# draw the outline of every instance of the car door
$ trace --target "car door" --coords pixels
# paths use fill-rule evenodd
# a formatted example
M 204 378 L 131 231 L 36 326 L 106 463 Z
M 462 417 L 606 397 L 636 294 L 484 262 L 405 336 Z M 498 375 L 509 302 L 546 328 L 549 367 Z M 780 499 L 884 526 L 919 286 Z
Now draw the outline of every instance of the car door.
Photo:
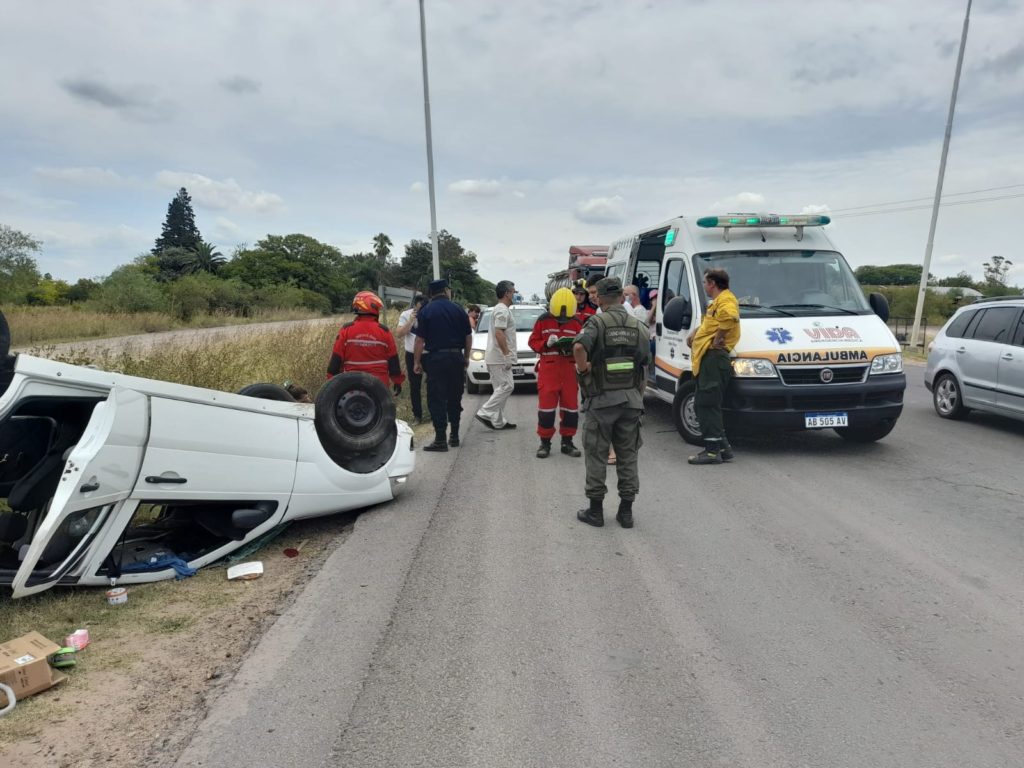
M 132 493 L 139 475 L 145 450 L 149 423 L 148 396 L 135 390 L 114 387 L 105 401 L 97 404 L 81 438 L 69 453 L 62 475 L 47 512 L 37 529 L 24 559 L 12 583 L 13 597 L 18 598 L 45 590 L 76 569 L 82 567 L 89 550 L 112 515 L 112 510 Z
M 136 496 L 148 502 L 171 500 L 186 501 L 248 500 L 277 502 L 277 519 L 283 514 L 294 483 L 298 450 L 298 418 L 264 411 L 153 396 L 151 400 L 151 425 L 149 438 Z
M 989 307 L 978 313 L 980 317 L 971 323 L 964 338 L 953 344 L 961 372 L 965 401 L 968 405 L 995 406 L 999 364 L 1002 351 L 1011 339 L 1018 311 L 1016 307 Z
M 1010 343 L 1003 346 L 1000 352 L 998 367 L 998 390 L 996 396 L 996 403 L 999 408 L 1020 417 L 1024 417 L 1024 311 L 1020 311 L 1012 333 Z

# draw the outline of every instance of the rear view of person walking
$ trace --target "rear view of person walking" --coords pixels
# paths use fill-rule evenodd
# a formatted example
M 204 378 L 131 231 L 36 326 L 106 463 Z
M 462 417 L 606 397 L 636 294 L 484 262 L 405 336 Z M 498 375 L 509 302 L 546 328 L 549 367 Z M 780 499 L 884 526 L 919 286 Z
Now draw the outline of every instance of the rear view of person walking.
M 515 292 L 514 282 L 507 280 L 497 282 L 495 290 L 498 301 L 491 313 L 487 347 L 484 360 L 487 365 L 492 385 L 492 395 L 478 411 L 475 417 L 489 428 L 494 430 L 515 429 L 517 425 L 506 420 L 504 411 L 509 397 L 514 389 L 512 368 L 517 361 L 516 336 L 516 322 L 512 308 Z
M 551 441 L 555 432 L 556 415 L 560 409 L 561 453 L 577 458 L 582 454 L 572 442 L 578 427 L 578 388 L 572 355 L 572 345 L 582 326 L 576 315 L 576 300 L 570 288 L 560 288 L 551 297 L 549 311 L 541 315 L 536 322 L 529 338 L 529 345 L 539 356 L 537 367 L 538 409 L 538 435 L 541 443 L 536 453 L 537 458 L 547 458 L 551 451 Z
M 459 433 L 466 365 L 468 365 L 472 339 L 469 318 L 464 309 L 450 300 L 451 293 L 446 280 L 440 279 L 429 283 L 430 302 L 417 314 L 414 349 L 414 371 L 421 374 L 426 369 L 428 406 L 435 432 L 435 441 L 423 447 L 425 451 L 444 451 L 460 445 Z M 451 427 L 450 437 L 446 440 L 449 423 Z

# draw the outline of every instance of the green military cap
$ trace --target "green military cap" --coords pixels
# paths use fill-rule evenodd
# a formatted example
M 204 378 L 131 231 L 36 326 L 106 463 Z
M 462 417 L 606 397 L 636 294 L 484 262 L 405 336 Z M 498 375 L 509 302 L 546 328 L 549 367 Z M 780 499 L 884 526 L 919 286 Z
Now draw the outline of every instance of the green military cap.
M 622 294 L 622 285 L 621 280 L 617 277 L 605 277 L 596 282 L 598 296 L 612 296 Z

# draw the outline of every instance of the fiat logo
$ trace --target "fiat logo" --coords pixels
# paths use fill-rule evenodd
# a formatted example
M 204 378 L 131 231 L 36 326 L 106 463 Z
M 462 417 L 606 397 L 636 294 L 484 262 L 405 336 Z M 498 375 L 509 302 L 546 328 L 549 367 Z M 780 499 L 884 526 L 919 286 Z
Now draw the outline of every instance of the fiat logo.
M 833 380 L 834 372 L 829 368 L 823 368 L 820 373 L 820 378 L 821 382 L 825 383 L 829 383 Z

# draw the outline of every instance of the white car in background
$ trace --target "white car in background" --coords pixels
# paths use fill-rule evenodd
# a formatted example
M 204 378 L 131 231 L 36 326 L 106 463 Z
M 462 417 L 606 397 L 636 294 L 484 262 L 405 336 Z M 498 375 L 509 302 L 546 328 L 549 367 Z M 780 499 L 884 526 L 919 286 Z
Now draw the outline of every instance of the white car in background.
M 546 305 L 532 304 L 512 304 L 512 311 L 516 320 L 517 336 L 517 364 L 513 368 L 513 377 L 515 385 L 536 385 L 537 379 L 536 374 L 537 354 L 528 346 L 528 340 L 536 321 L 547 309 Z M 488 337 L 492 308 L 486 308 L 481 315 L 473 339 L 469 365 L 466 372 L 466 389 L 469 394 L 476 394 L 491 387 L 490 377 L 484 358 Z
M 396 418 L 394 399 L 381 381 L 365 373 L 347 373 L 334 377 L 319 391 L 315 405 L 295 402 L 285 389 L 271 384 L 252 384 L 236 394 L 135 377 L 23 355 L 10 356 L 6 322 L 0 313 L 0 585 L 10 587 L 16 599 L 59 585 L 109 585 L 112 579 L 124 584 L 161 580 L 215 562 L 282 523 L 366 507 L 392 499 L 414 469 L 413 432 Z

